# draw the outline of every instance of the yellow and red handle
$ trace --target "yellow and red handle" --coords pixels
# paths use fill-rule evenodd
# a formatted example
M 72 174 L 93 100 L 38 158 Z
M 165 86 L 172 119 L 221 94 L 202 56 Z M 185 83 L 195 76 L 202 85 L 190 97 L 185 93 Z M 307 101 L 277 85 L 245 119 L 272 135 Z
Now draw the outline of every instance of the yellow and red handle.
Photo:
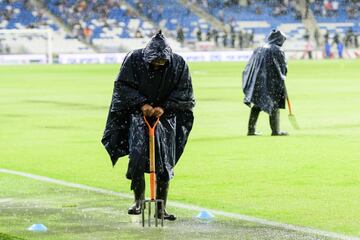
M 288 96 L 286 97 L 287 101 L 289 113 L 289 115 L 292 115 L 292 105 L 290 100 Z
M 157 119 L 153 126 L 152 127 L 144 115 L 144 120 L 149 130 L 149 150 L 150 170 L 150 196 L 151 200 L 155 200 L 156 198 L 156 178 L 155 159 L 155 129 L 159 122 L 160 118 L 157 118 Z

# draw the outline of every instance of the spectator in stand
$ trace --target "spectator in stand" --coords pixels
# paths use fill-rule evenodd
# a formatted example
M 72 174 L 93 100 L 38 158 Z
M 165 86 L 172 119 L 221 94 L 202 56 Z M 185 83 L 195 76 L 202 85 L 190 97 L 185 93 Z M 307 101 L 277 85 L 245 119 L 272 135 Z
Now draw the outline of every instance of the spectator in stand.
M 195 4 L 194 3 L 193 1 L 188 1 L 185 6 L 186 7 L 186 11 L 185 15 L 188 16 L 189 16 L 191 12 L 190 8 L 191 10 L 191 5 Z
M 4 53 L 5 52 L 5 48 L 2 43 L 2 39 L 0 39 L 0 53 Z
M 3 45 L 2 40 L 4 39 L 0 39 L 0 53 L 3 54 L 10 54 L 10 47 L 4 43 Z
M 254 43 L 254 30 L 252 30 L 254 29 L 250 30 L 249 39 L 249 43 L 250 47 L 253 47 Z
M 320 45 L 320 34 L 318 29 L 316 28 L 314 32 L 314 38 L 316 43 L 316 47 L 319 47 Z
M 143 38 L 144 37 L 140 29 L 138 28 L 135 33 L 135 38 Z
M 241 49 L 243 49 L 243 42 L 244 38 L 242 30 L 240 30 L 238 36 L 238 41 L 240 50 Z
M 219 12 L 219 19 L 223 24 L 225 21 L 225 17 L 224 12 L 225 11 L 221 10 Z
M 322 12 L 322 8 L 320 4 L 321 3 L 316 2 L 314 5 L 314 11 L 313 11 L 315 15 L 320 16 Z
M 304 59 L 306 54 L 307 54 L 309 59 L 310 59 L 314 58 L 312 57 L 312 53 L 314 48 L 312 43 L 310 39 L 311 38 L 308 38 L 305 46 L 305 52 L 303 56 Z
M 208 9 L 209 5 L 208 4 L 208 0 L 202 0 L 202 6 L 206 9 Z
M 331 48 L 331 46 L 328 40 L 326 40 L 325 43 L 325 58 L 329 58 L 328 59 L 332 57 Z
M 310 34 L 308 30 L 307 29 L 305 35 L 304 33 L 304 38 L 306 41 L 304 53 L 302 57 L 303 58 L 305 58 L 306 54 L 308 57 L 308 59 L 312 59 L 312 55 L 313 49 L 314 48 L 312 42 L 310 38 Z
M 347 13 L 349 18 L 352 19 L 354 19 L 358 17 L 359 10 L 360 6 L 360 1 L 354 2 L 355 1 L 350 1 L 352 2 L 349 2 L 346 8 Z
M 87 9 L 87 5 L 86 1 L 81 1 L 77 6 L 77 10 L 78 12 L 82 12 L 85 11 L 86 7 Z
M 335 44 L 336 45 L 340 42 L 340 38 L 338 33 L 336 33 L 333 38 L 332 46 L 333 45 Z
M 223 36 L 223 47 L 226 48 L 227 47 L 228 35 L 227 31 L 225 30 L 224 29 Z
M 305 40 L 308 41 L 310 37 L 309 31 L 306 29 L 306 31 L 303 37 L 304 37 Z
M 338 16 L 339 5 L 339 1 L 335 0 L 332 2 L 333 17 L 334 16 Z
M 281 10 L 279 5 L 277 5 L 273 10 L 272 15 L 275 16 L 280 16 L 281 14 Z
M 257 15 L 261 15 L 262 13 L 261 7 L 257 6 L 256 5 L 255 12 Z
M 288 6 L 288 2 L 282 1 L 274 1 L 269 3 L 270 6 L 273 6 L 273 10 L 272 12 L 273 16 L 278 16 L 287 14 L 288 8 L 287 10 Z
M 236 34 L 237 33 L 233 30 L 231 33 L 231 47 L 234 48 L 235 48 Z
M 13 10 L 12 6 L 8 5 L 10 6 L 6 6 L 5 11 L 3 14 L 5 19 L 8 21 L 12 18 L 14 14 L 14 10 Z
M 145 7 L 143 7 L 143 2 L 142 4 L 140 0 L 134 0 L 134 4 L 136 9 L 140 11 L 143 11 L 141 10 Z
M 162 5 L 158 7 L 157 10 L 158 15 L 156 21 L 156 22 L 160 22 L 158 21 L 162 20 L 163 16 L 164 8 Z
M 343 58 L 343 53 L 344 47 L 342 42 L 340 40 L 337 44 L 338 56 L 339 58 Z
M 339 58 L 343 58 L 343 51 L 344 47 L 342 41 L 341 43 L 339 35 L 337 32 L 334 36 L 333 42 L 332 45 L 335 44 L 338 52 L 338 56 Z
M 219 45 L 219 34 L 218 30 L 214 28 L 212 31 L 212 35 L 214 39 L 215 45 L 217 48 Z
M 234 48 L 235 48 L 236 34 L 235 29 L 236 23 L 234 19 L 232 19 L 229 25 L 230 31 L 231 47 Z
M 324 38 L 325 42 L 329 41 L 329 31 L 327 30 L 324 36 Z
M 301 11 L 300 11 L 296 9 L 294 9 L 294 13 L 293 14 L 295 19 L 298 20 L 302 20 L 302 15 Z
M 305 12 L 304 17 L 306 20 L 308 17 L 310 5 L 310 0 L 306 0 Z
M 223 3 L 224 1 L 224 6 L 229 7 L 233 7 L 239 4 L 237 0 L 224 0 Z
M 184 37 L 185 39 L 184 34 L 184 32 L 182 27 L 180 26 L 178 26 L 177 31 L 177 39 L 180 43 L 182 48 L 184 45 Z
M 78 38 L 79 36 L 83 36 L 82 35 L 80 31 L 80 25 L 81 24 L 77 23 L 73 25 L 72 28 L 71 36 L 74 38 Z
M 83 31 L 84 38 L 87 43 L 92 44 L 92 35 L 93 33 L 91 28 L 87 26 L 86 26 Z
M 328 0 L 324 0 L 324 5 L 323 3 L 324 8 L 325 12 L 324 10 L 324 15 L 322 16 L 328 16 L 326 17 L 332 16 L 333 9 L 332 2 L 331 2 Z
M 199 42 L 203 41 L 202 40 L 202 32 L 200 27 L 198 27 L 198 29 L 196 33 L 198 43 Z
M 206 41 L 210 41 L 212 36 L 212 34 L 210 30 L 209 28 L 206 34 Z
M 34 6 L 32 4 L 30 0 L 24 0 L 23 5 L 24 3 L 25 8 L 30 10 L 34 10 Z
M 353 37 L 354 35 L 353 29 L 351 27 L 346 31 L 345 35 L 345 39 L 344 41 L 345 47 L 353 47 L 354 45 Z

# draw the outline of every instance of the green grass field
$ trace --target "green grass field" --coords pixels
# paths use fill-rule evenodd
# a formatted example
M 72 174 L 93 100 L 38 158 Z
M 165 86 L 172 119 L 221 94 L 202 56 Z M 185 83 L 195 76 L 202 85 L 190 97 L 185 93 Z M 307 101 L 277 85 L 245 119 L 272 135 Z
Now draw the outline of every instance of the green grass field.
M 305 233 L 233 219 L 220 216 L 216 216 L 214 221 L 207 222 L 194 218 L 197 212 L 181 209 L 175 209 L 179 217 L 175 222 L 166 222 L 163 227 L 155 227 L 152 220 L 152 227 L 141 227 L 141 217 L 128 215 L 125 210 L 129 204 L 129 198 L 97 193 L 85 190 L 71 188 L 16 176 L 9 175 L 1 179 L 0 191 L 6 194 L 6 198 L 0 198 L 0 231 L 7 232 L 11 234 L 0 234 L 1 240 L 91 240 L 97 239 L 106 240 L 130 240 L 143 239 L 152 240 L 167 239 L 182 240 L 186 239 L 209 240 L 227 239 L 256 240 L 270 239 L 285 240 L 333 240 L 333 238 L 324 237 L 314 234 Z M 39 222 L 47 225 L 48 231 L 44 232 L 35 232 L 27 231 L 28 226 Z M 13 236 L 22 236 L 20 238 Z
M 267 114 L 260 114 L 258 129 L 265 134 L 260 137 L 245 137 L 249 110 L 242 102 L 241 75 L 245 63 L 198 63 L 190 64 L 197 103 L 195 111 L 195 124 L 184 155 L 175 169 L 175 177 L 171 184 L 170 199 L 214 209 L 249 215 L 281 222 L 304 226 L 356 236 L 360 236 L 360 115 L 359 111 L 360 99 L 360 61 L 294 61 L 289 63 L 289 72 L 287 82 L 288 91 L 293 102 L 293 110 L 301 127 L 298 131 L 292 130 L 287 118 L 287 111 L 282 111 L 282 128 L 290 132 L 290 137 L 271 137 Z M 111 65 L 76 65 L 66 66 L 55 65 L 51 66 L 0 66 L 0 168 L 12 169 L 112 190 L 130 193 L 129 182 L 125 177 L 127 157 L 120 160 L 114 169 L 100 141 L 105 123 L 113 85 L 119 66 Z M 0 184 L 4 177 L 0 174 Z

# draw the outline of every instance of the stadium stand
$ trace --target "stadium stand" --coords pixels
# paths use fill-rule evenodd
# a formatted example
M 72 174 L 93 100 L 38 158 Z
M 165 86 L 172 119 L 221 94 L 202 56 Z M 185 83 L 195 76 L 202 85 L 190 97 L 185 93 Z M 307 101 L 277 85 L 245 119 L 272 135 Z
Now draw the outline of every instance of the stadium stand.
M 113 38 L 117 37 L 122 38 L 134 38 L 139 37 L 144 34 L 144 35 L 148 36 L 152 34 L 154 30 L 153 26 L 140 18 L 136 12 L 132 11 L 125 5 L 117 1 L 80 1 L 72 0 L 68 1 L 56 0 L 47 1 L 47 6 L 52 13 L 59 17 L 75 31 L 81 36 L 86 37 L 84 31 L 87 27 L 91 29 L 89 39 L 108 38 Z M 138 29 L 141 32 L 137 32 Z
M 51 12 L 57 16 L 72 29 L 74 33 L 101 49 L 102 52 L 124 51 L 130 48 L 142 47 L 148 38 L 154 34 L 158 26 L 174 32 L 177 25 L 175 22 L 181 15 L 172 16 L 171 21 L 170 18 L 176 10 L 173 5 L 164 9 L 160 6 L 168 6 L 168 1 L 148 1 L 146 5 L 140 5 L 135 1 L 90 1 L 74 0 L 68 1 L 52 0 L 47 2 L 47 6 Z M 176 49 L 180 47 L 177 42 L 172 42 Z M 180 9 L 181 5 L 177 3 L 177 8 Z M 182 6 L 182 14 L 186 10 Z M 160 12 L 166 12 L 163 16 Z M 176 1 L 171 2 L 175 5 Z M 160 18 L 163 19 L 160 24 Z M 154 14 L 147 14 L 151 12 Z M 192 17 L 196 16 L 192 14 Z
M 316 0 L 311 4 L 311 8 L 316 18 L 318 25 L 320 29 L 320 33 L 324 38 L 330 40 L 336 38 L 340 38 L 341 41 L 344 42 L 347 47 L 359 47 L 359 43 L 358 36 L 360 32 L 360 0 L 335 0 L 331 1 L 325 0 Z
M 47 6 L 51 12 L 62 20 L 78 37 L 95 46 L 102 52 L 126 51 L 130 48 L 136 48 L 144 45 L 144 40 L 153 35 L 156 29 L 152 23 L 143 18 L 123 1 L 94 1 L 72 0 L 68 1 L 56 0 L 51 0 L 47 2 Z
M 155 23 L 161 28 L 165 28 L 169 30 L 175 36 L 179 28 L 183 28 L 182 29 L 184 33 L 184 38 L 188 40 L 192 40 L 196 39 L 196 32 L 198 28 L 200 28 L 205 31 L 209 31 L 210 25 L 203 19 L 198 16 L 192 12 L 185 6 L 176 0 L 151 0 L 146 2 L 138 0 L 126 0 L 130 4 L 142 14 L 153 21 Z
M 8 34 L 1 33 L 0 38 L 1 46 L 0 51 L 4 53 L 43 53 L 47 50 L 45 45 L 46 43 L 46 37 L 42 34 L 21 34 L 21 30 L 26 29 L 46 29 L 51 28 L 53 31 L 53 45 L 56 45 L 57 47 L 55 52 L 59 53 L 64 52 L 72 52 L 91 51 L 88 47 L 76 40 L 68 36 L 69 35 L 49 17 L 47 15 L 45 10 L 39 8 L 30 1 L 28 0 L 7 0 L 3 1 L 0 1 L 0 29 L 5 29 L 20 30 L 15 34 Z M 30 40 L 32 44 L 28 44 Z
M 56 31 L 59 28 L 50 20 L 44 15 L 43 11 L 39 11 L 35 10 L 33 6 L 29 0 L 13 1 L 9 0 L 7 1 L 0 1 L 0 28 L 7 29 L 13 29 L 36 28 L 41 28 L 49 26 Z
M 252 48 L 263 43 L 264 39 L 271 29 L 279 28 L 288 36 L 287 49 L 298 50 L 303 50 L 308 41 L 309 34 L 302 20 L 303 16 L 295 0 L 252 0 L 242 1 L 224 0 L 191 0 L 187 1 L 175 0 L 94 0 L 90 1 L 80 0 L 51 0 L 47 1 L 27 0 L 0 0 L 0 29 L 52 29 L 56 53 L 77 52 L 122 52 L 142 47 L 158 28 L 164 29 L 169 38 L 170 44 L 177 50 L 193 48 L 201 50 L 200 42 L 210 44 L 211 48 L 204 50 L 222 49 L 226 48 L 235 49 Z M 320 30 L 320 37 L 326 35 L 334 36 L 341 35 L 340 39 L 344 41 L 346 46 L 354 47 L 358 46 L 357 36 L 360 31 L 360 0 L 306 0 L 310 3 L 310 9 L 314 14 Z M 35 53 L 44 51 L 44 37 L 35 35 L 22 37 L 0 34 L 0 51 L 16 53 L 16 51 Z M 206 16 L 200 14 L 191 7 L 197 6 Z M 215 19 L 219 24 L 213 24 L 207 16 Z M 29 48 L 29 39 L 34 43 Z
M 247 6 L 242 5 L 237 1 L 228 1 L 210 0 L 202 1 L 193 1 L 210 14 L 218 19 L 224 24 L 229 26 L 230 32 L 234 31 L 237 33 L 242 32 L 254 34 L 253 41 L 255 44 L 261 44 L 268 33 L 274 28 L 280 28 L 288 37 L 288 41 L 287 45 L 296 48 L 302 48 L 305 41 L 304 37 L 306 33 L 306 29 L 301 21 L 301 13 L 297 10 L 295 1 L 275 1 L 277 0 L 267 1 L 262 0 L 258 1 L 248 1 Z

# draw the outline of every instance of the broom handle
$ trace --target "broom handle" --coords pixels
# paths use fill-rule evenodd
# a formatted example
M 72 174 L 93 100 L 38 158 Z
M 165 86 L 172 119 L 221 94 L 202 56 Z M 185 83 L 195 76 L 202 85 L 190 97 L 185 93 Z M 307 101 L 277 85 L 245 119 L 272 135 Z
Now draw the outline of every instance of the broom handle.
M 290 100 L 288 96 L 286 98 L 288 106 L 289 111 L 289 115 L 292 115 L 292 105 Z
M 150 125 L 145 116 L 144 115 L 144 120 L 149 130 L 149 150 L 150 170 L 150 196 L 151 200 L 155 200 L 156 198 L 156 190 L 155 192 L 156 186 L 156 182 L 155 155 L 155 129 L 160 119 L 161 118 L 158 118 L 153 126 Z

